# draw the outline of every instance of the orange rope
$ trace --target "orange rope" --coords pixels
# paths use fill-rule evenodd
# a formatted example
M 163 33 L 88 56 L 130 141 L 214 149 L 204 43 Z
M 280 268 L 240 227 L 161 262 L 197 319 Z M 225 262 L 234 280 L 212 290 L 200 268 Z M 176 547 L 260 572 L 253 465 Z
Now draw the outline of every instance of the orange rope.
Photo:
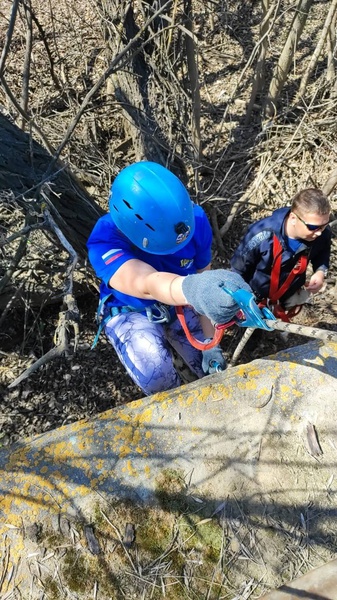
M 175 308 L 177 316 L 187 338 L 191 345 L 201 351 L 211 349 L 219 344 L 224 334 L 225 329 L 229 327 L 234 324 L 234 320 L 228 323 L 223 325 L 215 325 L 215 332 L 212 340 L 206 343 L 199 340 L 192 335 L 187 326 L 184 314 L 184 310 L 182 306 L 176 306 Z

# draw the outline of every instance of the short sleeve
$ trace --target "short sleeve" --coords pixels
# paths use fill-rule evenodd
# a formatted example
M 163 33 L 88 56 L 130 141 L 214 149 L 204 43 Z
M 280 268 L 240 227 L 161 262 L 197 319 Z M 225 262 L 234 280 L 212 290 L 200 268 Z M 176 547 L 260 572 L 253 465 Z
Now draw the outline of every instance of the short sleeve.
M 88 252 L 90 262 L 96 274 L 107 286 L 111 278 L 124 263 L 136 257 L 129 242 L 126 237 L 121 234 L 113 223 L 109 215 L 103 215 L 97 222 L 87 242 Z
M 202 207 L 195 205 L 195 233 L 194 235 L 196 247 L 196 253 L 194 263 L 195 268 L 199 270 L 203 269 L 211 263 L 212 257 L 212 241 L 213 237 L 212 233 L 212 229 L 206 214 Z

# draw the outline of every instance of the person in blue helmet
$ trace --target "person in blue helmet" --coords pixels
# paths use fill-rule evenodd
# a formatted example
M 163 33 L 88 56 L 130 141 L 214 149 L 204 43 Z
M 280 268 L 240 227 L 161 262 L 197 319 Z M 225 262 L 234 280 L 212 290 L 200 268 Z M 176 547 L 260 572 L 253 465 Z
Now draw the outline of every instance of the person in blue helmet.
M 128 166 L 121 170 L 112 184 L 109 199 L 109 212 L 98 220 L 87 242 L 89 259 L 97 275 L 101 279 L 99 312 L 105 333 L 130 377 L 147 395 L 177 387 L 182 383 L 173 361 L 172 346 L 198 378 L 214 371 L 214 363 L 225 369 L 225 360 L 219 346 L 202 352 L 191 345 L 175 315 L 175 306 L 183 306 L 188 329 L 198 340 L 206 341 L 213 337 L 215 323 L 226 323 L 235 315 L 239 308 L 231 295 L 223 290 L 223 286 L 232 291 L 242 288 L 251 291 L 240 275 L 224 270 L 210 270 L 212 231 L 204 210 L 192 202 L 186 189 L 178 177 L 161 165 L 153 162 L 142 161 Z

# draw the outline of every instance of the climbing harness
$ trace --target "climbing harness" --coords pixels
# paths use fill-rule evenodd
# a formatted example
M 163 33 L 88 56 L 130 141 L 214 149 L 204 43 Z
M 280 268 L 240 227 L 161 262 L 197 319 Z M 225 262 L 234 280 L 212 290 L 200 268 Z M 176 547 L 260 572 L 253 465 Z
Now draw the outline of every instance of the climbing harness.
M 96 320 L 98 324 L 98 329 L 91 348 L 92 350 L 96 345 L 102 331 L 109 320 L 113 317 L 121 313 L 136 312 L 145 313 L 149 321 L 155 323 L 170 323 L 174 317 L 171 312 L 170 307 L 160 303 L 155 303 L 151 306 L 135 308 L 131 306 L 120 306 L 105 307 L 106 303 L 112 294 L 108 294 L 100 300 L 96 314 Z
M 286 322 L 290 322 L 290 319 L 299 314 L 302 308 L 302 305 L 295 306 L 287 310 L 286 310 L 280 305 L 279 300 L 289 288 L 294 279 L 306 271 L 309 259 L 308 255 L 301 255 L 296 264 L 288 275 L 282 285 L 279 286 L 282 261 L 282 244 L 278 238 L 274 233 L 273 240 L 273 260 L 270 279 L 270 287 L 269 289 L 268 300 L 264 299 L 259 304 L 260 307 L 266 306 L 271 309 L 276 318 L 278 318 Z
M 273 261 L 271 273 L 270 286 L 268 297 L 271 303 L 274 304 L 280 299 L 289 288 L 295 277 L 305 272 L 308 264 L 308 255 L 301 255 L 293 268 L 281 286 L 279 286 L 281 268 L 282 258 L 282 246 L 280 241 L 274 233 L 273 242 Z

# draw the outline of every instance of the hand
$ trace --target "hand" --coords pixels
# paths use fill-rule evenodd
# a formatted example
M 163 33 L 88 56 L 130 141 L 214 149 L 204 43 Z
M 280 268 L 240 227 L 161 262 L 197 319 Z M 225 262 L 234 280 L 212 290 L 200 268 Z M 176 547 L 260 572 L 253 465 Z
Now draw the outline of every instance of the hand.
M 221 370 L 225 370 L 227 366 L 226 361 L 219 346 L 206 350 L 202 351 L 203 356 L 202 363 L 202 369 L 205 374 L 212 374 L 218 371 L 217 366 L 219 366 Z M 204 341 L 207 342 L 211 340 L 209 339 Z
M 323 271 L 316 271 L 312 276 L 309 281 L 305 286 L 305 287 L 307 291 L 312 293 L 316 293 L 323 287 L 324 281 L 324 275 Z
M 299 306 L 309 302 L 310 301 L 310 297 L 311 295 L 309 291 L 307 291 L 307 288 L 300 288 L 300 289 L 296 291 L 293 295 L 286 299 L 283 303 L 285 310 L 288 310 L 296 306 Z
M 238 311 L 239 307 L 232 297 L 222 289 L 224 287 L 234 292 L 240 289 L 244 289 L 250 292 L 252 291 L 250 287 L 239 274 L 228 270 L 220 269 L 207 271 L 197 274 L 188 276 L 183 279 L 182 286 L 182 290 L 187 302 L 200 314 L 206 316 L 214 323 L 220 324 L 229 322 L 235 315 Z

